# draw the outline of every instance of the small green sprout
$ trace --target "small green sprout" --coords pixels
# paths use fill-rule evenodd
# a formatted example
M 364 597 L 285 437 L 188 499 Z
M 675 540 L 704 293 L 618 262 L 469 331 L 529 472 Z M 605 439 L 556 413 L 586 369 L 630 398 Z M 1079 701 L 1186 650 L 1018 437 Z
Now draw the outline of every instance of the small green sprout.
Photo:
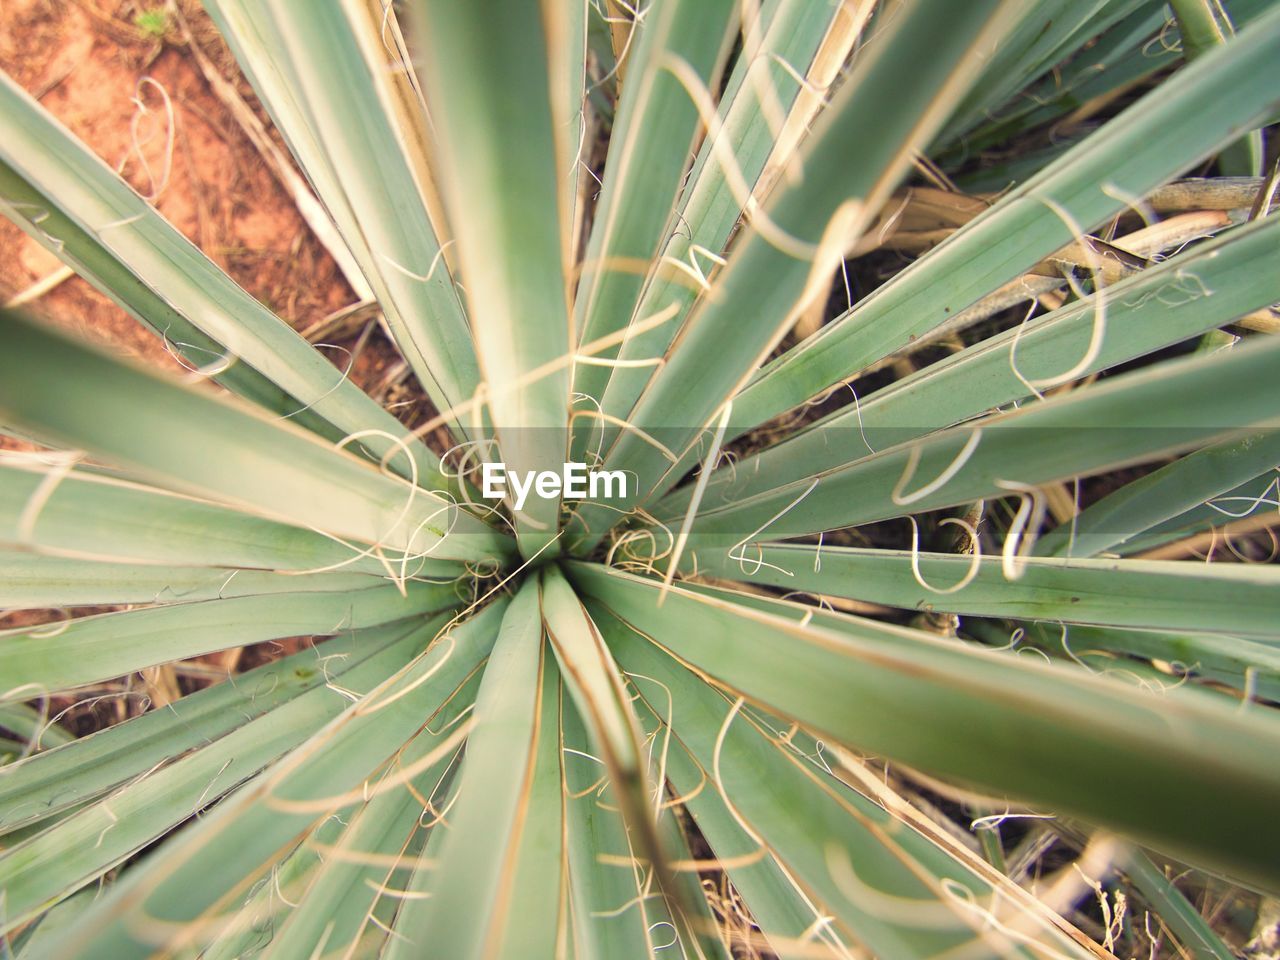
M 142 10 L 134 16 L 134 25 L 145 38 L 158 41 L 164 40 L 170 26 L 170 20 L 168 12 L 163 7 L 155 7 Z

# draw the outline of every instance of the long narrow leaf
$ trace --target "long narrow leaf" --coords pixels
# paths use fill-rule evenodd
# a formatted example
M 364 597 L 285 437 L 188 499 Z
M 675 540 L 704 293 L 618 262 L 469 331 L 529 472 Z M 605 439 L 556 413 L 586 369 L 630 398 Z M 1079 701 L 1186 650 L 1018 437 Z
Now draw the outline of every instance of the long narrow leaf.
M 693 807 L 719 840 L 736 832 L 723 822 L 726 812 L 762 846 L 753 864 L 749 849 L 729 861 L 749 861 L 730 868 L 734 877 L 771 872 L 766 860 L 777 859 L 801 900 L 837 920 L 836 930 L 812 934 L 817 945 L 836 934 L 841 942 L 861 944 L 875 956 L 910 959 L 983 943 L 992 953 L 1035 956 L 1036 948 L 1021 948 L 1013 938 L 991 929 L 970 908 L 975 902 L 999 909 L 999 901 L 1010 894 L 1010 885 L 980 874 L 976 856 L 965 856 L 917 832 L 893 806 L 854 791 L 807 753 L 803 733 L 784 744 L 783 732 L 748 714 L 641 636 L 609 616 L 604 629 L 631 670 L 646 678 L 648 704 L 679 740 L 668 747 L 668 757 L 687 752 L 697 767 L 678 784 L 683 793 L 709 793 L 709 802 Z M 1071 956 L 1087 955 L 1029 907 L 1030 901 L 1014 893 L 1014 927 L 1037 946 L 1058 948 Z M 784 940 L 778 944 L 784 953 L 799 946 Z M 717 809 L 731 801 L 732 811 Z
M 1280 398 L 1275 393 L 1273 372 L 1280 354 L 1280 341 L 1265 338 L 1220 354 L 1167 362 L 1008 414 L 986 418 L 854 460 L 849 464 L 732 505 L 698 514 L 691 529 L 735 545 L 758 539 L 764 531 L 773 539 L 899 516 L 994 496 L 1023 495 L 1039 485 L 1085 475 L 1280 425 Z M 677 516 L 659 512 L 659 520 L 679 522 Z M 1234 386 L 1229 394 L 1219 388 L 1226 381 Z
M 258 571 L 202 567 L 161 567 L 153 565 L 126 565 L 115 562 L 87 561 L 0 548 L 0 607 L 23 607 L 32 608 L 116 604 L 161 604 L 260 595 L 358 590 L 382 585 L 377 577 L 347 573 L 327 573 L 293 576 Z
M 561 193 L 569 189 L 568 172 L 559 167 L 567 152 L 560 143 L 571 131 L 570 117 L 563 97 L 552 95 L 557 65 L 564 62 L 572 34 L 558 5 L 508 1 L 484 6 L 440 0 L 417 0 L 411 7 L 420 57 L 417 67 L 436 129 L 445 205 L 454 234 L 488 406 L 505 462 L 510 470 L 559 470 L 567 445 L 570 326 L 567 296 L 568 205 Z M 552 544 L 559 511 L 559 497 L 534 497 L 515 513 L 522 552 L 528 557 Z M 511 157 L 510 144 L 519 143 L 519 155 Z
M 1280 218 L 1273 218 L 1238 229 L 1036 320 L 980 342 L 897 381 L 788 436 L 784 441 L 715 474 L 707 486 L 702 509 L 745 498 L 787 481 L 801 479 L 850 460 L 850 446 L 868 454 L 1014 402 L 1022 402 L 1069 373 L 1082 378 L 1199 335 L 1280 298 Z M 689 504 L 689 489 L 669 495 L 662 512 L 672 514 Z M 692 452 L 685 464 L 692 469 L 696 456 Z
M 1273 9 L 1240 33 L 1231 45 L 1207 54 L 1032 178 L 1004 196 L 999 203 L 943 245 L 804 343 L 767 365 L 735 399 L 730 436 L 776 416 L 903 347 L 1072 240 L 1078 230 L 1087 230 L 1230 141 L 1241 130 L 1267 121 L 1274 109 L 1270 92 L 1280 80 L 1280 59 L 1274 55 L 1280 40 L 1280 11 Z
M 445 499 L 387 475 L 285 423 L 271 422 L 247 407 L 186 388 L 6 313 L 0 316 L 0 333 L 7 347 L 0 357 L 0 419 L 27 427 L 68 447 L 85 449 L 188 491 L 241 504 L 292 522 L 418 554 L 478 560 L 503 554 L 502 539 L 485 525 Z
M 735 172 L 753 197 L 764 197 L 786 168 L 797 141 L 806 133 L 871 13 L 872 5 L 816 4 L 800 0 L 781 0 L 766 23 L 769 8 L 761 6 L 759 48 L 754 55 L 739 57 L 725 90 L 717 116 L 718 132 L 705 138 L 689 175 L 689 184 L 681 199 L 678 222 L 653 265 L 645 289 L 631 319 L 635 325 L 617 351 L 621 360 L 644 366 L 619 366 L 611 371 L 600 406 L 606 416 L 625 418 L 651 377 L 651 360 L 664 354 L 677 334 L 685 315 L 703 292 L 698 276 L 709 278 L 715 269 L 710 253 L 721 257 L 742 214 L 743 196 L 734 189 L 724 154 L 732 154 Z M 591 447 L 609 448 L 619 427 L 608 419 L 591 436 Z M 646 328 L 639 324 L 675 309 L 671 319 Z M 763 103 L 786 115 L 782 125 Z
M 674 0 L 653 6 L 632 59 L 635 81 L 625 85 L 610 137 L 610 148 L 575 304 L 577 342 L 590 343 L 623 328 L 630 321 L 645 280 L 633 263 L 647 264 L 656 254 L 670 224 L 699 118 L 697 109 L 671 68 L 689 70 L 705 88 L 715 88 L 739 5 L 723 0 Z M 574 391 L 599 399 L 608 380 L 608 368 L 583 364 L 574 370 Z
M 718 551 L 688 560 L 691 570 L 791 590 L 845 597 L 912 610 L 942 611 L 983 616 L 1226 634 L 1280 642 L 1280 571 L 1255 565 L 1207 565 L 1195 562 L 1034 558 L 1008 563 L 997 557 L 972 557 L 927 552 L 772 544 L 753 549 L 743 560 L 733 560 Z
M 193 749 L 210 742 L 337 677 L 392 641 L 415 629 L 402 623 L 337 636 L 293 655 L 263 665 L 174 701 L 162 711 L 149 711 L 12 766 L 0 780 L 0 830 L 8 832 L 47 815 L 63 811 Z
M 86 617 L 65 623 L 0 632 L 0 669 L 5 685 L 1 697 L 27 699 L 35 694 L 71 688 L 124 675 L 151 665 L 276 638 L 313 634 L 326 635 L 408 618 L 455 605 L 458 599 L 448 586 L 410 583 L 405 597 L 391 584 L 364 590 L 273 596 L 246 596 L 131 610 Z
M 743 609 L 723 599 L 672 589 L 662 607 L 655 606 L 659 585 L 589 564 L 574 564 L 573 580 L 631 625 L 698 670 L 768 707 L 847 743 L 946 777 L 1118 829 L 1176 855 L 1224 869 L 1263 885 L 1276 885 L 1277 851 L 1265 826 L 1280 795 L 1280 776 L 1269 759 L 1280 747 L 1280 721 L 1264 712 L 1242 713 L 1216 700 L 1171 690 L 1159 696 L 1078 670 L 964 646 L 916 631 L 898 630 L 890 643 L 878 631 L 859 637 Z M 1163 799 L 1159 806 L 1147 802 L 1153 790 Z M 1109 785 L 1105 792 L 1094 787 L 1100 779 Z
M 91 804 L 37 836 L 0 854 L 0 879 L 6 892 L 5 929 L 26 919 L 46 901 L 97 876 L 185 819 L 196 814 L 234 786 L 304 740 L 314 730 L 343 712 L 351 704 L 345 695 L 319 684 L 237 729 L 215 743 L 161 769 L 145 773 L 101 802 Z M 335 682 L 355 691 L 370 688 L 413 656 L 415 645 L 441 625 L 436 621 L 414 631 L 405 631 L 366 660 L 353 665 L 349 671 L 335 671 Z
M 207 369 L 225 385 L 277 413 L 334 440 L 375 427 L 387 435 L 365 434 L 357 441 L 379 457 L 398 450 L 397 442 L 413 453 L 420 476 L 439 481 L 438 462 L 403 426 L 360 391 L 338 368 L 232 280 L 7 76 L 0 77 L 0 210 L 180 351 L 193 369 Z M 410 475 L 403 453 L 392 468 Z
M 1069 522 L 1049 532 L 1037 544 L 1037 553 L 1048 556 L 1090 556 L 1134 542 L 1141 544 L 1141 535 L 1169 521 L 1176 522 L 1203 504 L 1207 519 L 1221 524 L 1249 513 L 1251 507 L 1264 506 L 1275 476 L 1274 468 L 1280 463 L 1280 435 L 1269 433 L 1221 443 L 1199 450 L 1126 485 L 1089 506 Z M 1251 483 L 1251 489 L 1235 492 L 1237 487 L 1261 477 L 1263 481 Z
M 192 937 L 197 943 L 218 927 L 193 923 L 247 884 L 303 831 L 329 815 L 362 804 L 368 779 L 441 711 L 487 656 L 504 602 L 489 605 L 466 624 L 454 626 L 269 769 L 121 879 L 75 927 L 51 945 L 49 956 L 119 958 L 148 956 L 164 943 L 175 949 Z
M 382 900 L 401 890 L 421 850 L 417 835 L 423 822 L 443 831 L 443 811 L 428 804 L 424 809 L 423 801 L 440 800 L 436 791 L 454 775 L 453 757 L 447 755 L 404 783 L 387 782 L 404 770 L 418 770 L 454 732 L 454 724 L 463 721 L 475 702 L 479 679 L 475 677 L 452 698 L 432 727 L 423 730 L 408 744 L 380 782 L 370 788 L 371 800 L 351 818 L 349 825 L 334 839 L 332 851 L 323 851 L 323 864 L 318 868 L 296 907 L 290 911 L 272 940 L 271 957 L 309 960 L 320 942 L 332 953 L 355 948 L 367 930 L 377 930 L 375 917 Z
M 547 815 L 559 819 L 561 806 L 557 731 L 555 721 L 559 711 L 558 674 L 544 647 L 536 584 L 527 583 L 507 608 L 476 701 L 475 722 L 461 776 L 460 801 L 438 860 L 431 868 L 431 898 L 405 907 L 389 950 L 392 960 L 429 954 L 460 959 L 507 955 L 517 943 L 541 945 L 529 951 L 535 955 L 552 955 L 558 933 L 560 880 L 544 872 L 537 887 L 515 887 L 523 855 L 536 855 L 544 871 L 559 863 L 560 830 L 540 830 Z M 513 901 L 534 896 L 541 910 L 516 910 Z M 527 826 L 538 830 L 532 850 L 525 845 Z M 481 923 L 458 923 L 457 917 L 483 918 Z
M 764 213 L 757 216 L 702 305 L 694 314 L 629 418 L 648 432 L 658 431 L 666 448 L 681 451 L 742 384 L 744 373 L 765 359 L 809 302 L 818 296 L 847 246 L 857 237 L 909 167 L 912 151 L 922 148 L 976 73 L 974 52 L 995 43 L 1018 17 L 1013 6 L 992 2 L 967 3 L 961 12 L 952 4 L 921 0 L 905 4 L 878 42 L 868 46 L 794 162 L 800 181 L 773 193 Z M 610 468 L 635 471 L 639 489 L 617 506 L 627 508 L 654 487 L 670 465 L 650 438 L 624 430 L 605 459 Z M 582 512 L 587 532 L 577 547 L 582 551 L 599 540 L 598 524 L 603 508 Z
M 471 397 L 481 379 L 469 338 L 467 320 L 431 216 L 432 172 L 426 167 L 425 125 L 416 102 L 409 98 L 387 43 L 383 21 L 369 4 L 347 0 L 261 4 L 236 0 L 212 0 L 206 5 L 324 202 L 370 284 L 407 361 L 438 410 L 445 411 Z M 464 420 L 451 421 L 463 436 L 467 433 Z

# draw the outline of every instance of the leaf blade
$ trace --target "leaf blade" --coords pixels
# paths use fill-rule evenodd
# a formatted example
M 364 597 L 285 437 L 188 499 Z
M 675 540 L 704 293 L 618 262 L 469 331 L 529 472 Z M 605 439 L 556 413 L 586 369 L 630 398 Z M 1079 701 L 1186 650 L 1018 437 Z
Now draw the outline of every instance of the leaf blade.
M 1157 699 L 1113 681 L 1076 670 L 964 647 L 918 632 L 880 625 L 837 634 L 672 587 L 662 608 L 653 607 L 657 584 L 578 562 L 571 569 L 579 588 L 604 602 L 615 614 L 699 670 L 782 713 L 848 743 L 951 778 L 1117 828 L 1155 846 L 1269 886 L 1276 885 L 1275 851 L 1260 850 L 1257 824 L 1265 822 L 1280 790 L 1280 777 L 1264 758 L 1280 747 L 1280 721 L 1264 713 L 1242 714 L 1215 699 L 1171 690 Z M 1211 825 L 1200 815 L 1206 804 L 1220 806 L 1229 796 L 1230 815 Z M 1159 784 L 1166 802 L 1154 807 L 1143 800 L 1152 784 Z M 1097 777 L 1107 777 L 1112 789 L 1096 790 Z M 964 730 L 963 739 L 938 732 Z

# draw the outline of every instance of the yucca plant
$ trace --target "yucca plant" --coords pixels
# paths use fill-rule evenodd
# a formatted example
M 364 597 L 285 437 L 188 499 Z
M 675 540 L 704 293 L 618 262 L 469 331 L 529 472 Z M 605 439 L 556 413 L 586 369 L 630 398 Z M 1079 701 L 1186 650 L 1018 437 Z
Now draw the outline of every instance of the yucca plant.
M 66 609 L 60 621 L 0 633 L 0 719 L 13 760 L 0 770 L 0 928 L 7 957 L 93 957 L 1049 957 L 1235 955 L 1188 894 L 1214 884 L 1251 902 L 1280 886 L 1280 577 L 1275 566 L 1158 558 L 1235 517 L 1274 524 L 1280 353 L 1271 306 L 1280 296 L 1280 240 L 1259 132 L 1280 110 L 1280 12 L 1261 0 L 1052 0 L 458 2 L 454 0 L 206 0 L 206 5 L 313 187 L 437 416 L 406 427 L 218 269 L 10 80 L 0 85 L 0 196 L 7 214 L 162 337 L 194 372 L 184 383 L 115 359 L 11 313 L 0 318 L 0 424 L 40 447 L 0 459 L 0 607 Z M 294 636 L 328 638 L 76 740 L 49 720 L 58 695 L 237 646 Z M 613 495 L 485 498 L 483 463 L 523 476 L 578 463 L 625 478 Z M 1172 183 L 1216 157 L 1220 178 Z

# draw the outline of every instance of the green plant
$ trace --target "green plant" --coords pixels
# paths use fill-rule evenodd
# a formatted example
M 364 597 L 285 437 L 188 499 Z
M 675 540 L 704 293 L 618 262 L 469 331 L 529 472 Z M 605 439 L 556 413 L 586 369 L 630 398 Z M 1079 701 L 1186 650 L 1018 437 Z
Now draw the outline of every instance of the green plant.
M 143 9 L 136 14 L 133 21 L 135 26 L 145 38 L 156 40 L 162 40 L 168 32 L 170 25 L 168 12 L 162 7 Z
M 1159 921 L 1107 931 L 1144 955 L 1170 936 L 1189 957 L 1233 955 L 1160 864 L 1177 861 L 1265 892 L 1279 886 L 1280 580 L 1275 567 L 1135 557 L 1275 499 L 1280 340 L 1252 333 L 1224 350 L 1210 334 L 1245 317 L 1265 330 L 1280 291 L 1280 221 L 1252 202 L 1258 182 L 1165 184 L 1226 148 L 1254 167 L 1241 139 L 1274 119 L 1280 82 L 1280 12 L 1259 1 L 1230 4 L 1237 32 L 1168 77 L 1151 75 L 1178 57 L 1162 5 L 1142 0 L 921 0 L 836 6 L 804 0 L 654 0 L 635 23 L 626 4 L 405 2 L 413 71 L 393 12 L 355 0 L 206 3 L 348 246 L 438 417 L 411 432 L 220 271 L 8 79 L 0 85 L 0 194 L 6 213 L 159 334 L 220 392 L 155 376 L 6 312 L 0 320 L 0 423 L 51 448 L 0 459 L 0 607 L 129 607 L 0 634 L 1 724 L 22 760 L 0 769 L 0 924 L 17 956 L 675 956 L 740 955 L 1101 957 L 1106 951 L 1075 929 L 1074 905 L 1111 869 Z M 331 638 L 76 741 L 47 722 L 49 696 L 217 650 L 300 634 Z M 616 503 L 533 498 L 516 513 L 477 499 L 471 470 L 480 459 L 555 471 L 571 455 L 636 478 Z M 927 153 L 957 177 L 1002 179 L 1007 190 L 933 249 L 921 196 L 894 192 Z M 928 251 L 798 344 L 785 337 L 818 310 L 858 243 Z M 1083 858 L 1038 893 L 1019 883 L 1002 817 L 1038 813 Z M 1107 123 L 998 165 L 965 166 L 965 151 L 1015 141 L 1139 83 L 1150 89 Z M 939 332 L 965 337 L 954 352 L 860 396 L 827 391 Z M 1050 493 L 1135 464 L 1150 464 L 1038 539 Z M 994 323 L 1012 282 L 1067 302 L 1027 323 Z M 1194 233 L 1118 239 L 1104 226 L 1196 209 Z M 858 546 L 847 530 L 910 515 L 910 542 Z M 472 455 L 461 478 L 420 440 L 439 423 Z M 587 166 L 607 120 L 610 143 L 598 197 Z M 941 805 L 972 812 L 973 830 L 958 830 Z

